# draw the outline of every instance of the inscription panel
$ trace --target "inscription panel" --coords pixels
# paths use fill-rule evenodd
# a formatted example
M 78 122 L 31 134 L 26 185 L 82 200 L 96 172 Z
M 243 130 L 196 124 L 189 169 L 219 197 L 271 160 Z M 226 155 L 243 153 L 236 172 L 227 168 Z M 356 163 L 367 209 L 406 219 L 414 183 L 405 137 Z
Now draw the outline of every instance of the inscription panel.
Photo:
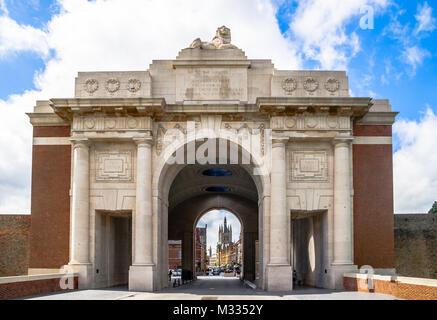
M 105 151 L 96 151 L 96 181 L 132 181 L 132 152 L 130 151 L 117 152 Z
M 291 175 L 289 180 L 294 181 L 328 181 L 328 172 L 327 151 L 295 151 L 291 153 L 291 161 L 290 165 L 291 171 Z
M 239 68 L 204 68 L 184 69 L 186 68 L 177 70 L 176 85 L 177 83 L 176 96 L 176 101 L 191 101 L 202 100 L 211 101 L 220 100 L 243 101 L 247 101 L 247 69 Z

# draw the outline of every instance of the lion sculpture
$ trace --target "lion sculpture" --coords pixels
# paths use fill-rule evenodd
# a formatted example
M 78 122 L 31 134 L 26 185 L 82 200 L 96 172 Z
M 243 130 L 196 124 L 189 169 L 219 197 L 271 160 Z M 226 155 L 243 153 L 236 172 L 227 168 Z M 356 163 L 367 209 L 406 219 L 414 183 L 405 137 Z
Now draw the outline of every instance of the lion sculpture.
M 195 39 L 192 43 L 189 48 L 194 49 L 198 48 L 203 49 L 237 49 L 237 47 L 231 44 L 231 33 L 230 29 L 224 26 L 221 27 L 216 30 L 216 35 L 211 42 L 202 42 L 200 38 Z

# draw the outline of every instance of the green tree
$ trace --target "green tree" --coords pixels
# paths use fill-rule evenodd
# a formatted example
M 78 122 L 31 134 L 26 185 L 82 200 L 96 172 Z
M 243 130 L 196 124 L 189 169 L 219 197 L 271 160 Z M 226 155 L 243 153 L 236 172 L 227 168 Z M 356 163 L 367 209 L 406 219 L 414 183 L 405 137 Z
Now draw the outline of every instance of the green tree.
M 433 205 L 429 212 L 429 214 L 437 214 L 437 200 Z

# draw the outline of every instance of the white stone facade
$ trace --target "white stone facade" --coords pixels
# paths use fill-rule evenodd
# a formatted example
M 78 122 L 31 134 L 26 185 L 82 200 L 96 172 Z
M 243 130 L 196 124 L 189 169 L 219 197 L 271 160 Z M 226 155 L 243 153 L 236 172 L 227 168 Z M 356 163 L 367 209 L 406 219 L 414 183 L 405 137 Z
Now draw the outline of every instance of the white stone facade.
M 235 193 L 247 197 L 253 196 L 259 207 L 260 277 L 259 284 L 263 289 L 273 291 L 290 291 L 293 286 L 293 272 L 297 249 L 293 224 L 301 218 L 314 217 L 307 229 L 311 237 L 309 276 L 307 282 L 321 287 L 342 288 L 342 274 L 356 269 L 353 259 L 353 182 L 352 166 L 353 122 L 374 112 L 373 122 L 384 117 L 394 119 L 387 101 L 377 102 L 369 98 L 350 98 L 346 72 L 316 71 L 277 71 L 270 60 L 249 60 L 240 49 L 205 49 L 197 48 L 183 49 L 175 60 L 155 60 L 147 71 L 129 72 L 81 72 L 76 79 L 75 97 L 70 99 L 55 99 L 38 103 L 34 113 L 29 115 L 34 125 L 71 125 L 72 163 L 70 263 L 80 275 L 80 287 L 97 287 L 115 283 L 103 280 L 94 270 L 106 268 L 112 258 L 101 259 L 101 243 L 104 217 L 131 217 L 132 256 L 128 279 L 130 289 L 137 291 L 159 290 L 167 285 L 167 271 L 168 211 L 172 201 L 181 201 L 190 197 L 190 192 L 171 195 L 170 188 L 178 172 L 186 166 L 199 164 L 169 164 L 167 151 L 170 144 L 177 150 L 206 135 L 201 129 L 212 129 L 219 141 L 231 141 L 236 150 L 251 150 L 251 161 L 239 164 L 248 171 L 256 187 L 255 195 L 242 185 L 234 188 Z M 225 134 L 224 130 L 233 130 L 241 135 L 250 135 L 252 139 L 249 145 Z M 259 158 L 271 154 L 271 169 L 254 171 L 264 159 Z M 222 165 L 230 164 L 228 155 L 223 156 L 216 154 Z M 33 142 L 43 144 L 67 142 L 41 139 Z M 190 123 L 198 134 L 191 135 Z

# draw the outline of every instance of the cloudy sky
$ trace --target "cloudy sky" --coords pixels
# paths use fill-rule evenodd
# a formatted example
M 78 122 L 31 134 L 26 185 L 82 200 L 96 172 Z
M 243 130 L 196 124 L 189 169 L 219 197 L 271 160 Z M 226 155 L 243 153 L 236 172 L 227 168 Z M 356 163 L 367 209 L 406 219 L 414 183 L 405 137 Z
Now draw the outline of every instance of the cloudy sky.
M 436 1 L 380 0 L 180 0 L 40 0 L 0 0 L 0 213 L 28 213 L 30 209 L 30 186 L 32 129 L 24 113 L 32 110 L 35 100 L 59 97 L 72 97 L 74 92 L 74 79 L 78 71 L 127 70 L 146 70 L 153 59 L 172 59 L 195 38 L 211 39 L 217 27 L 224 24 L 232 29 L 233 43 L 244 49 L 248 58 L 271 58 L 278 69 L 324 69 L 347 70 L 350 80 L 351 95 L 390 99 L 394 110 L 401 112 L 394 130 L 395 204 L 396 212 L 426 212 L 437 198 L 437 104 Z M 374 28 L 361 28 L 371 25 L 367 15 L 374 12 Z
M 218 230 L 219 226 L 224 224 L 224 217 L 226 216 L 227 221 L 228 225 L 232 225 L 232 241 L 235 242 L 239 240 L 240 238 L 241 225 L 238 219 L 235 215 L 230 212 L 226 210 L 212 210 L 203 215 L 199 221 L 197 227 L 205 227 L 207 224 L 207 248 L 211 247 L 214 254 L 216 251 L 216 246 L 218 239 Z

